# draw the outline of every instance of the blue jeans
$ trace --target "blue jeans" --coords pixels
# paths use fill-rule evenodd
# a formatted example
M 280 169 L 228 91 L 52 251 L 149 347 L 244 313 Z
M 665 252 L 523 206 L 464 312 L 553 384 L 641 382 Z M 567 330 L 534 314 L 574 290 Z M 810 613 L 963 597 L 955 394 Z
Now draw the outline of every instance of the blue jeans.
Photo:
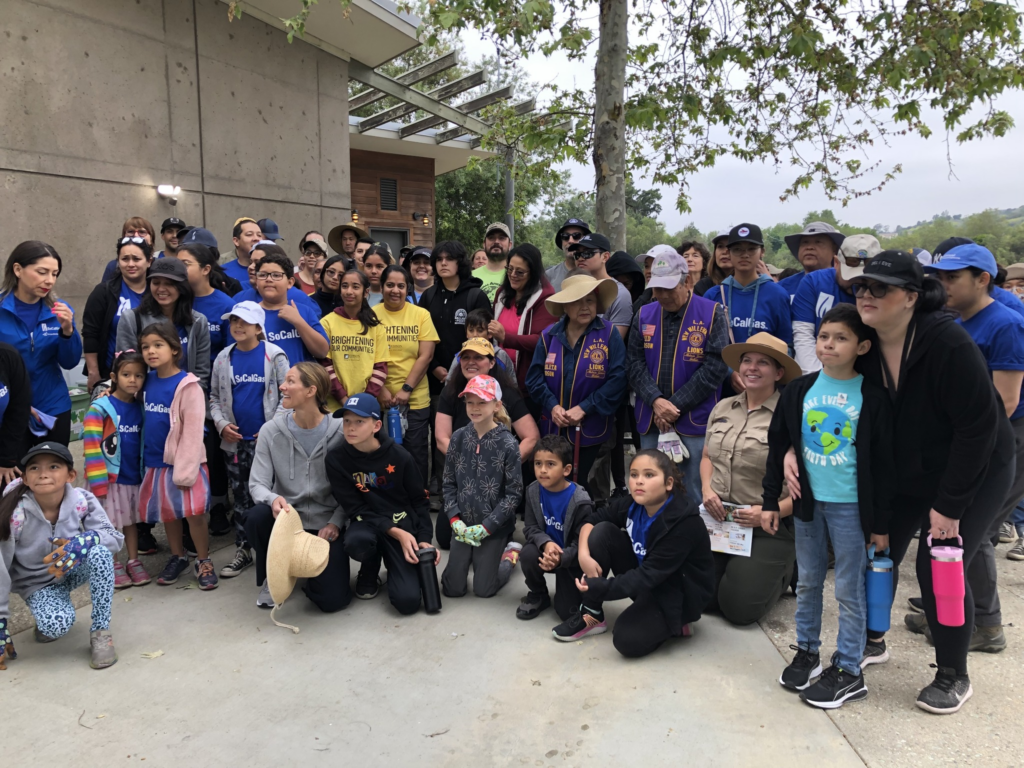
M 1016 530 L 1019 535 L 1024 536 L 1024 499 L 1018 503 L 1012 514 L 1010 519 Z
M 702 485 L 700 475 L 700 464 L 705 440 L 705 436 L 688 436 L 679 434 L 678 436 L 690 455 L 690 459 L 685 459 L 681 466 L 681 470 L 689 497 L 699 506 L 702 502 Z M 641 449 L 657 449 L 660 433 L 657 427 L 653 426 L 647 434 L 640 434 Z
M 859 675 L 867 637 L 867 610 L 865 581 L 867 554 L 859 513 L 859 504 L 853 503 L 815 502 L 813 520 L 806 522 L 795 518 L 796 557 L 798 568 L 797 605 L 795 617 L 797 632 L 797 645 L 814 653 L 819 652 L 823 604 L 823 591 L 828 565 L 826 529 L 831 540 L 835 556 L 835 591 L 839 609 L 839 626 L 837 642 L 839 666 L 852 675 Z

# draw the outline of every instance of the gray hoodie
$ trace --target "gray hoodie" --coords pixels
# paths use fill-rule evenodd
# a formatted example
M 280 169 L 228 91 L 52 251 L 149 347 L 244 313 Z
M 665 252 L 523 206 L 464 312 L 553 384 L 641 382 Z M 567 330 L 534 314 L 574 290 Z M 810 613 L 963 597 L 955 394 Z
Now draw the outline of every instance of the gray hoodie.
M 19 502 L 11 517 L 11 537 L 0 543 L 0 618 L 9 618 L 9 596 L 12 591 L 25 599 L 44 587 L 56 583 L 60 580 L 49 573 L 43 559 L 55 549 L 49 538 L 71 538 L 86 530 L 92 530 L 99 534 L 101 544 L 115 554 L 122 548 L 123 536 L 110 522 L 98 499 L 91 492 L 66 484 L 64 497 L 56 524 L 48 522 L 31 492 L 26 493 Z
M 594 509 L 594 505 L 587 491 L 578 483 L 567 507 L 563 524 L 565 545 L 563 549 L 560 567 L 576 567 L 578 563 L 578 545 L 579 529 L 587 522 Z M 544 544 L 554 540 L 546 533 L 546 525 L 540 500 L 540 482 L 536 481 L 526 488 L 526 498 L 523 533 L 527 541 L 533 543 L 543 553 Z
M 500 424 L 480 438 L 471 424 L 454 431 L 446 457 L 443 479 L 444 510 L 450 520 L 459 519 L 468 526 L 480 524 L 491 534 L 512 532 L 515 524 L 515 513 L 523 494 L 523 486 L 519 446 L 515 438 L 507 428 Z
M 204 390 L 208 392 L 210 381 L 211 365 L 209 324 L 207 318 L 199 312 L 192 310 L 193 322 L 188 330 L 186 358 L 186 364 L 183 369 L 196 376 Z M 135 309 L 125 309 L 118 323 L 116 339 L 116 351 L 120 352 L 129 349 L 135 349 L 140 352 L 138 336 L 144 328 L 153 323 L 169 322 L 165 316 L 138 315 Z
M 331 485 L 327 477 L 325 460 L 327 453 L 344 443 L 342 421 L 325 414 L 328 423 L 326 436 L 314 449 L 311 455 L 307 455 L 294 437 L 288 425 L 288 419 L 293 418 L 291 412 L 280 412 L 259 431 L 249 482 L 250 495 L 255 503 L 271 505 L 278 496 L 284 497 L 300 514 L 304 529 L 319 530 L 330 522 L 342 529 L 345 521 L 344 512 L 333 496 Z
M 231 364 L 231 353 L 237 344 L 233 343 L 219 353 L 214 362 L 210 388 L 209 409 L 210 417 L 214 423 L 219 435 L 228 424 L 237 424 L 233 412 L 233 372 Z M 264 370 L 266 384 L 263 400 L 264 420 L 270 422 L 278 410 L 281 399 L 280 386 L 284 379 L 290 366 L 286 353 L 279 347 L 269 342 L 264 342 L 265 361 Z M 236 453 L 238 444 L 221 440 L 221 447 L 223 452 L 230 455 Z

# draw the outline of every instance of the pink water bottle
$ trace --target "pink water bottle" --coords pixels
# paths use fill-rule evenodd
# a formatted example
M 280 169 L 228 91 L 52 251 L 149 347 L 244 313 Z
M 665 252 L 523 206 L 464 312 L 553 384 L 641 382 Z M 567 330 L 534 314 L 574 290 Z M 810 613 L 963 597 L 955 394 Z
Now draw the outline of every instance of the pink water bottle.
M 963 565 L 962 537 L 957 536 L 960 546 L 943 546 L 931 547 L 932 538 L 930 534 L 926 539 L 930 549 L 933 589 L 936 600 L 937 620 L 941 625 L 953 627 L 963 626 L 965 622 L 964 604 L 965 596 L 965 581 Z

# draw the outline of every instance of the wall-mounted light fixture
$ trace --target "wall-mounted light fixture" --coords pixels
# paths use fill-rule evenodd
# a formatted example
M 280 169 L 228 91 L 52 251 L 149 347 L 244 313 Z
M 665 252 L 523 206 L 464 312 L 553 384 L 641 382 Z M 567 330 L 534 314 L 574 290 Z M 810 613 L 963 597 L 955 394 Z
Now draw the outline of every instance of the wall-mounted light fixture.
M 357 224 L 358 224 L 359 220 L 359 215 L 357 210 L 356 209 L 352 209 L 352 223 Z
M 166 184 L 162 184 L 157 187 L 158 195 L 167 201 L 170 205 L 174 206 L 178 203 L 178 198 L 181 192 L 180 186 Z
M 413 220 L 416 221 L 422 220 L 423 226 L 427 227 L 431 226 L 430 225 L 429 213 L 423 213 L 413 212 Z

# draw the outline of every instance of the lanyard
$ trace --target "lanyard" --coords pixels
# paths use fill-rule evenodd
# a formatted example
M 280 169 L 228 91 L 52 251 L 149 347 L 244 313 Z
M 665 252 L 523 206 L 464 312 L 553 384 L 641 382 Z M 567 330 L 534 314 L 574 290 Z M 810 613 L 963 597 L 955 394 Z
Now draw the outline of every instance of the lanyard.
M 753 323 L 756 313 L 759 291 L 761 283 L 758 276 L 756 280 L 754 296 L 750 315 L 748 319 L 747 332 L 748 339 L 753 328 Z M 731 333 L 732 324 L 731 307 L 733 295 L 733 285 L 728 285 L 729 290 L 728 303 L 725 305 L 729 327 Z
M 905 379 L 906 365 L 916 334 L 916 317 L 908 328 L 901 355 L 899 379 L 894 378 L 885 359 L 884 352 L 879 348 L 879 355 L 882 372 L 883 384 L 890 396 L 891 400 L 895 403 L 902 384 Z

